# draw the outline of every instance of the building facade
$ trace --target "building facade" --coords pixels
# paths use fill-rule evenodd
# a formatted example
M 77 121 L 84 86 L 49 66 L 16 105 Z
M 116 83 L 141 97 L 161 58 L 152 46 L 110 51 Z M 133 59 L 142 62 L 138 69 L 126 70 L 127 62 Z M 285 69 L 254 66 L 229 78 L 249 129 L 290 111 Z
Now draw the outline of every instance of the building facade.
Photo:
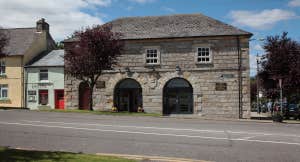
M 114 66 L 114 70 L 106 71 L 100 78 L 97 83 L 94 93 L 94 101 L 93 105 L 95 109 L 104 110 L 109 110 L 113 107 L 117 107 L 118 111 L 125 111 L 136 112 L 139 107 L 143 108 L 145 112 L 151 112 L 160 113 L 164 115 L 181 114 L 191 114 L 209 117 L 236 118 L 249 117 L 250 111 L 249 57 L 249 39 L 253 34 L 243 31 L 234 27 L 200 14 L 193 14 L 191 15 L 175 15 L 167 16 L 123 18 L 110 22 L 113 31 L 122 33 L 122 39 L 125 43 L 125 48 L 123 53 L 118 59 L 118 66 Z M 88 107 L 86 98 L 89 91 L 86 84 L 69 76 L 66 76 L 65 85 L 66 97 L 66 107 L 75 109 Z M 76 38 L 65 40 L 66 48 L 76 41 Z
M 1 67 L 0 74 L 0 89 L 1 93 L 0 98 L 0 107 L 24 108 L 25 103 L 24 86 L 24 66 L 33 58 L 42 52 L 53 49 L 56 47 L 55 43 L 51 36 L 49 32 L 49 24 L 43 19 L 37 21 L 36 27 L 30 28 L 22 28 L 6 29 L 2 29 L 9 39 L 8 44 L 4 49 L 4 52 L 8 55 L 0 60 Z
M 64 54 L 64 50 L 53 50 L 53 51 L 41 54 L 41 56 L 38 56 L 39 58 L 33 61 L 25 67 L 25 92 L 26 96 L 25 97 L 26 103 L 25 107 L 32 110 L 37 109 L 64 109 L 64 60 L 63 58 Z

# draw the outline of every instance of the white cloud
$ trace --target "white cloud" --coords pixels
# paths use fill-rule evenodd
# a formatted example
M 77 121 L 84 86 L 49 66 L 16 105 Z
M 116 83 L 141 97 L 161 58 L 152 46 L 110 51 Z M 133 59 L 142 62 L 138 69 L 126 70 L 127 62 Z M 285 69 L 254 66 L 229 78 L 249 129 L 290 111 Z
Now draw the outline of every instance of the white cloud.
M 300 7 L 300 0 L 291 0 L 288 4 L 288 6 L 293 7 Z
M 142 4 L 153 2 L 156 0 L 130 0 L 130 1 Z
M 254 46 L 254 49 L 260 51 L 264 51 L 264 50 L 261 45 L 257 44 Z
M 82 9 L 98 6 L 103 7 L 107 6 L 111 4 L 111 0 L 50 0 L 10 0 L 8 1 L 4 0 L 0 0 L 0 15 L 1 25 L 6 28 L 25 27 L 34 27 L 37 20 L 41 18 L 45 18 L 50 25 L 50 31 L 54 39 L 61 40 L 71 35 L 74 31 L 86 26 L 90 26 L 96 24 L 102 24 L 103 22 L 99 17 L 88 14 L 82 11 Z
M 167 7 L 161 7 L 162 10 L 168 12 L 175 13 L 177 11 L 175 9 Z
M 250 75 L 253 76 L 257 73 L 257 67 L 256 56 L 251 54 L 248 56 L 250 56 L 249 60 L 250 58 Z
M 277 23 L 281 21 L 286 20 L 292 19 L 296 17 L 296 15 L 294 12 L 282 10 L 280 9 L 272 9 L 270 10 L 264 10 L 260 12 L 250 11 L 245 11 L 241 10 L 237 11 L 231 11 L 229 15 L 233 20 L 233 24 L 236 25 L 246 26 L 257 29 L 266 29 L 270 28 Z

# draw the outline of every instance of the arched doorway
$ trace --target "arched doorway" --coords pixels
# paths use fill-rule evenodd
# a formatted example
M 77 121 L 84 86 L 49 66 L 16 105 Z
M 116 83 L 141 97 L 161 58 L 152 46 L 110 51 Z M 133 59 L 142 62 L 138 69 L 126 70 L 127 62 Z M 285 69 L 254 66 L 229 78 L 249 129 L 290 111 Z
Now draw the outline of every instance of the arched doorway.
M 116 85 L 114 95 L 114 103 L 118 110 L 119 111 L 137 112 L 138 108 L 138 107 L 142 107 L 142 89 L 140 85 L 136 80 L 132 79 L 125 79 L 121 81 Z
M 180 78 L 175 78 L 170 80 L 169 80 L 164 87 L 163 92 L 163 113 L 164 115 L 175 114 L 192 114 L 193 112 L 193 89 L 191 85 L 187 80 Z
M 85 110 L 89 110 L 90 100 L 90 95 L 91 91 L 89 86 L 88 83 L 84 82 L 81 82 L 79 86 L 79 109 Z

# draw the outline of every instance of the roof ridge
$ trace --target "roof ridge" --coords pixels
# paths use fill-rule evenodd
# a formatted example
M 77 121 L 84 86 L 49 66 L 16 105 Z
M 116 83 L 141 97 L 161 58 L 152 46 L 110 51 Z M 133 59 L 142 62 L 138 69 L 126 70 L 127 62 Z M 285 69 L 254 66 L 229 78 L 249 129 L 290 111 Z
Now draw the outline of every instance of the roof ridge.
M 36 27 L 20 27 L 18 28 L 3 28 L 0 30 L 12 30 L 25 29 L 36 29 Z
M 119 20 L 123 19 L 127 19 L 142 18 L 151 18 L 160 17 L 164 17 L 179 16 L 191 16 L 196 15 L 205 16 L 204 14 L 198 13 L 191 13 L 189 14 L 176 14 L 160 15 L 156 15 L 150 16 L 152 15 L 144 16 L 128 16 L 120 17 L 109 22 L 106 23 L 108 23 Z

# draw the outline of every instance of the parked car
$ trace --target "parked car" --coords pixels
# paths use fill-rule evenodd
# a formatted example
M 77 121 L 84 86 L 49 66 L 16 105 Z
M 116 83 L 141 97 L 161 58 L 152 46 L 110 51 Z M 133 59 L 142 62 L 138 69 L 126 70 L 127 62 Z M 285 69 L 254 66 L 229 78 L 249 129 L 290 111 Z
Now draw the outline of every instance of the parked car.
M 290 119 L 288 118 L 293 117 L 296 121 L 299 117 L 300 120 L 300 116 L 299 105 L 291 103 L 292 104 L 288 104 L 286 107 L 285 106 L 283 110 L 285 111 L 283 112 L 285 117 L 287 118 L 285 119 Z

